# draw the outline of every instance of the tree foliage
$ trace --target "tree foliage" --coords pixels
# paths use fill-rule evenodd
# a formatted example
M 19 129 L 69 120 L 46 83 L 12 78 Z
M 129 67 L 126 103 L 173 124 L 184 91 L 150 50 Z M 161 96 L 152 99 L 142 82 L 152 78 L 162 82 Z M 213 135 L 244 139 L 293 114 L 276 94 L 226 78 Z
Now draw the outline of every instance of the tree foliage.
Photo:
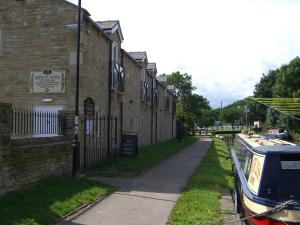
M 207 99 L 199 94 L 193 93 L 196 89 L 192 83 L 192 76 L 186 73 L 183 74 L 178 71 L 170 74 L 162 74 L 167 77 L 167 83 L 170 85 L 174 85 L 176 90 L 177 103 L 177 107 L 176 111 L 177 119 L 184 120 L 184 126 L 187 128 L 193 128 L 196 126 L 201 126 L 210 122 L 211 122 L 210 116 L 211 108 Z
M 286 65 L 282 65 L 281 67 L 275 70 L 270 70 L 268 74 L 263 76 L 260 81 L 255 87 L 254 94 L 255 97 L 264 98 L 291 98 L 300 97 L 300 58 L 298 56 L 292 60 Z M 297 129 L 297 125 L 294 119 L 287 116 L 282 113 L 277 112 L 271 109 L 265 109 L 265 128 L 272 128 L 279 127 L 291 130 Z
M 296 56 L 296 58 L 292 60 L 289 64 L 283 65 L 279 68 L 275 70 L 270 70 L 267 75 L 263 75 L 260 81 L 255 87 L 254 93 L 254 97 L 266 98 L 279 97 L 283 98 L 286 97 L 300 97 L 300 58 Z
M 222 109 L 219 109 L 219 120 L 226 124 L 235 125 L 247 125 L 251 124 L 255 121 L 260 120 L 260 121 L 264 118 L 265 110 L 259 105 L 258 105 L 253 101 L 249 98 L 245 98 L 245 99 L 240 100 L 233 103 L 227 106 Z

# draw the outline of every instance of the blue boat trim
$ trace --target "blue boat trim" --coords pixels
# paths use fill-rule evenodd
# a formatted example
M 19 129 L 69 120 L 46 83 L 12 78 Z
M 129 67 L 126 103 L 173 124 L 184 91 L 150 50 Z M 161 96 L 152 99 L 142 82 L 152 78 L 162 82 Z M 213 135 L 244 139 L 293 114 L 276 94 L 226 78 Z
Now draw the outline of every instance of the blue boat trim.
M 246 197 L 252 201 L 258 204 L 264 205 L 270 207 L 274 207 L 278 205 L 282 204 L 282 202 L 268 199 L 260 197 L 252 193 L 249 188 L 245 177 L 240 168 L 240 165 L 234 150 L 231 150 L 232 159 L 236 168 L 237 173 L 239 182 L 240 182 L 243 194 L 245 194 Z M 300 203 L 298 202 L 297 201 L 298 204 L 288 206 L 287 209 L 294 210 L 300 210 Z

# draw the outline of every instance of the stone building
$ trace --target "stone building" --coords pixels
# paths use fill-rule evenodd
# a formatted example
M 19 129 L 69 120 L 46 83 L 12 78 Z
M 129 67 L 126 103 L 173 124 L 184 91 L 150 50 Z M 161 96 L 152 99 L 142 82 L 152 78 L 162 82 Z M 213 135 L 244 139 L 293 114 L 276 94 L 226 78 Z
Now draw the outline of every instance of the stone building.
M 119 21 L 93 21 L 87 11 L 83 9 L 80 50 L 80 88 L 79 93 L 80 119 L 80 139 L 83 144 L 86 140 L 86 135 L 92 136 L 91 130 L 95 131 L 104 145 L 114 143 L 115 148 L 120 149 L 121 137 L 123 133 L 137 133 L 139 146 L 150 145 L 175 137 L 175 97 L 165 84 L 157 80 L 156 75 L 157 71 L 155 63 L 149 63 L 146 52 L 126 52 L 122 47 L 123 35 Z M 13 0 L 0 3 L 0 102 L 10 103 L 15 107 L 31 108 L 35 110 L 52 111 L 62 111 L 70 112 L 74 111 L 75 105 L 76 63 L 77 6 L 64 0 Z M 89 101 L 93 103 L 93 117 L 87 119 L 85 113 L 87 109 L 85 106 Z M 100 118 L 107 118 L 103 125 Z M 85 151 L 83 146 L 80 151 Z

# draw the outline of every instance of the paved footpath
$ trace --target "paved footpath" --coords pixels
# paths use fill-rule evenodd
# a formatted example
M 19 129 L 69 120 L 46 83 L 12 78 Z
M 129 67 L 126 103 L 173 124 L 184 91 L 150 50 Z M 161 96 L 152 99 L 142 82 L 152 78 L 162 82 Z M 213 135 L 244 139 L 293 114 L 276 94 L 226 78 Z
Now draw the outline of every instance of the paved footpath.
M 211 144 L 211 140 L 207 138 L 203 138 L 198 142 L 188 147 L 156 166 L 139 176 L 134 178 L 106 178 L 102 177 L 94 178 L 95 180 L 117 187 L 118 191 L 114 193 L 90 209 L 71 221 L 62 221 L 59 225 L 146 225 L 165 225 L 168 220 L 168 217 L 176 201 L 179 197 L 181 191 L 185 186 L 188 179 L 193 173 L 201 161 Z

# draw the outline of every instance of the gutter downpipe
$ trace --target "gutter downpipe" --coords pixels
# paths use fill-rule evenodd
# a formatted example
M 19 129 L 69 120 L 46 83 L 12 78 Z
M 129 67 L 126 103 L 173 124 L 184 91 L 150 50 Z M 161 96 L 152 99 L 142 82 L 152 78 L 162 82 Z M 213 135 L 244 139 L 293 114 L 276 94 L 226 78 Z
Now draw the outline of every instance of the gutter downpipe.
M 121 116 L 120 121 L 120 139 L 121 137 L 120 141 L 122 139 L 123 129 L 123 105 L 124 107 L 123 102 L 123 98 L 122 96 L 122 100 L 120 104 L 120 118 Z M 121 64 L 123 68 L 124 71 L 124 63 L 123 56 L 124 58 L 123 53 L 123 51 L 119 51 L 121 52 Z M 124 92 L 125 90 L 125 74 L 124 76 Z
M 109 64 L 108 85 L 108 111 L 107 128 L 107 154 L 110 160 L 111 154 L 111 150 L 110 152 L 111 145 L 110 141 L 111 137 L 111 95 L 112 77 L 112 68 L 113 64 L 112 57 L 112 41 L 110 41 L 110 47 L 109 60 Z
M 174 136 L 174 96 L 172 96 L 173 100 L 172 101 L 172 122 L 171 120 L 172 126 L 172 139 Z
M 152 83 L 151 98 L 151 145 L 153 145 L 153 123 L 154 107 L 154 103 L 153 99 L 154 91 L 154 78 L 151 74 L 152 79 Z
M 155 117 L 155 124 L 156 122 L 155 127 L 155 142 L 157 145 L 157 132 L 158 134 L 157 130 L 158 131 L 157 127 L 158 113 L 158 104 L 156 104 L 156 110 L 155 115 L 156 119 Z M 155 79 L 156 85 L 156 89 L 158 87 L 157 83 L 159 82 Z M 159 102 L 159 99 L 158 100 Z
M 74 132 L 73 149 L 73 168 L 72 175 L 75 176 L 79 174 L 80 166 L 80 151 L 79 130 L 79 92 L 80 72 L 80 43 L 81 23 L 81 0 L 78 0 L 78 4 L 77 33 L 77 47 L 76 68 L 76 79 L 75 108 L 74 128 Z

